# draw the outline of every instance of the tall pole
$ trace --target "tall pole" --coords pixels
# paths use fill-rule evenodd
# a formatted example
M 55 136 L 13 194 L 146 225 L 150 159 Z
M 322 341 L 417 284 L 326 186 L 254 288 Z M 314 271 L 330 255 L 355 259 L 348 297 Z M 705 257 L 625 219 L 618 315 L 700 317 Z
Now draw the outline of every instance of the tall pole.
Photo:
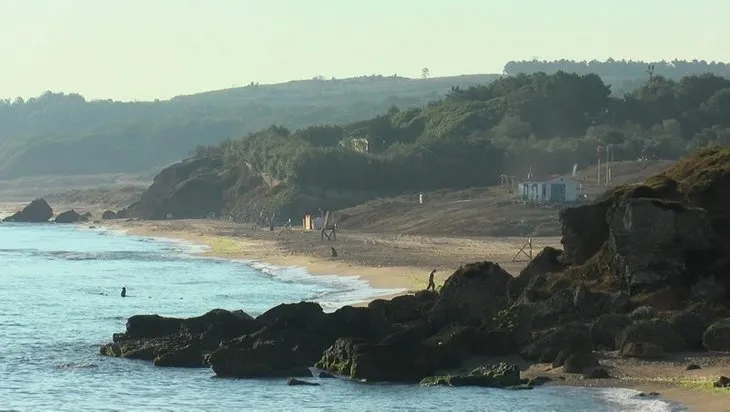
M 597 174 L 597 183 L 600 187 L 601 183 L 601 154 L 600 156 L 601 147 L 599 146 L 597 146 L 597 157 L 598 161 Z
M 610 169 L 610 152 L 611 146 L 609 145 L 605 145 L 606 151 L 606 168 L 605 183 L 607 187 L 609 185 Z

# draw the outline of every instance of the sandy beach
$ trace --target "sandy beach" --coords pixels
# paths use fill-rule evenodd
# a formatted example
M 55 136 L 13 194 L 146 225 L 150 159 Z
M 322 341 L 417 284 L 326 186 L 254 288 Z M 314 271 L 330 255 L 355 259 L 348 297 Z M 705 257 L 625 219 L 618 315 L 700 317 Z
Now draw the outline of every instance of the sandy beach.
M 437 287 L 462 264 L 476 261 L 489 260 L 499 263 L 505 270 L 515 275 L 527 264 L 527 255 L 521 255 L 513 262 L 513 258 L 528 239 L 522 238 L 460 238 L 384 235 L 345 231 L 337 233 L 337 239 L 333 241 L 322 240 L 319 232 L 298 230 L 284 231 L 278 228 L 274 232 L 248 225 L 214 220 L 173 220 L 155 221 L 125 220 L 102 225 L 134 235 L 173 238 L 210 246 L 205 255 L 236 259 L 259 260 L 276 265 L 305 267 L 310 274 L 323 275 L 358 276 L 375 288 L 418 290 L 426 287 L 430 270 L 437 269 L 435 280 Z M 545 246 L 560 246 L 559 238 L 533 238 L 533 254 L 537 253 Z M 332 248 L 336 249 L 338 257 L 332 257 Z

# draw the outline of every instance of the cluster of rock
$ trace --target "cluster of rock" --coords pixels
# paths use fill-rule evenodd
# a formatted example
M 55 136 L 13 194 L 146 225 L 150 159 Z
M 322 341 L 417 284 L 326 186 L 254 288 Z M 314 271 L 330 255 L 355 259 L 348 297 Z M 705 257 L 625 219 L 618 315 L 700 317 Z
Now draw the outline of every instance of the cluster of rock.
M 247 378 L 280 377 L 311 377 L 311 366 L 335 375 L 373 382 L 417 382 L 436 375 L 439 370 L 457 368 L 472 355 L 492 355 L 509 353 L 512 346 L 509 333 L 498 328 L 481 327 L 481 318 L 495 312 L 497 306 L 477 297 L 501 286 L 503 291 L 511 276 L 492 263 L 485 262 L 465 266 L 447 281 L 440 294 L 425 291 L 388 300 L 375 300 L 366 307 L 344 307 L 332 313 L 325 313 L 317 303 L 307 302 L 279 305 L 255 318 L 240 311 L 234 312 L 218 309 L 198 317 L 185 319 L 161 317 L 156 315 L 137 315 L 128 319 L 126 332 L 114 335 L 113 342 L 102 347 L 100 354 L 152 361 L 156 366 L 211 367 L 217 376 Z M 427 379 L 424 384 L 476 385 L 498 387 L 514 387 L 528 382 L 520 379 L 519 370 L 509 365 L 478 368 L 467 375 Z
M 215 310 L 197 318 L 179 319 L 147 315 L 130 317 L 125 334 L 114 334 L 114 342 L 102 347 L 101 354 L 149 360 L 160 366 L 210 367 L 219 376 L 253 378 L 260 377 L 311 376 L 310 367 L 357 380 L 513 387 L 523 383 L 514 365 L 488 365 L 465 374 L 443 375 L 442 371 L 459 369 L 466 360 L 477 356 L 519 355 L 526 360 L 549 363 L 567 373 L 581 374 L 586 378 L 608 378 L 593 351 L 616 350 L 620 356 L 653 359 L 675 351 L 730 351 L 730 246 L 730 225 L 723 214 L 730 206 L 730 168 L 718 168 L 717 152 L 705 151 L 641 185 L 618 188 L 592 204 L 561 211 L 564 251 L 545 247 L 516 278 L 511 276 L 495 263 L 481 262 L 464 265 L 448 278 L 439 293 L 423 292 L 370 303 L 367 307 L 344 307 L 328 315 L 315 303 L 282 304 L 255 318 L 244 313 Z M 725 164 L 730 165 L 730 150 L 719 153 Z M 713 164 L 712 172 L 690 165 L 694 164 Z
M 53 217 L 54 212 L 51 206 L 43 199 L 35 199 L 21 210 L 1 221 L 6 222 L 39 223 L 47 222 Z M 58 214 L 53 221 L 56 223 L 67 224 L 71 223 L 86 222 L 92 220 L 93 216 L 88 212 L 81 214 L 72 209 Z M 117 213 L 107 210 L 102 215 L 102 219 L 117 219 Z

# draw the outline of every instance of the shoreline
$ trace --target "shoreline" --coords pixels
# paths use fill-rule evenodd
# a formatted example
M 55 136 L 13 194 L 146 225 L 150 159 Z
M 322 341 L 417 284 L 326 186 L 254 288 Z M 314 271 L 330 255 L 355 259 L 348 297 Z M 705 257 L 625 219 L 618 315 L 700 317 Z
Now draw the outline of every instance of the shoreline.
M 321 243 L 328 250 L 331 244 L 319 242 L 319 234 L 296 231 L 284 234 L 213 221 L 103 221 L 83 224 L 126 234 L 194 245 L 205 245 L 209 249 L 189 252 L 199 256 L 261 263 L 276 266 L 304 268 L 311 275 L 324 276 L 357 277 L 376 289 L 403 288 L 404 292 L 371 298 L 386 299 L 424 288 L 428 266 L 385 266 L 387 262 L 409 262 L 406 255 L 415 252 L 406 247 L 415 240 L 418 247 L 424 238 L 406 239 L 404 243 L 388 241 L 396 250 L 395 255 L 386 258 L 373 256 L 373 267 L 359 264 L 349 259 L 333 259 L 323 254 L 321 248 L 301 250 L 303 246 Z M 674 407 L 694 411 L 730 411 L 730 392 L 712 389 L 711 381 L 721 374 L 727 375 L 730 370 L 730 356 L 726 354 L 690 354 L 676 359 L 671 358 L 646 363 L 612 357 L 601 360 L 615 378 L 583 380 L 551 369 L 549 365 L 523 362 L 525 377 L 545 376 L 566 378 L 547 383 L 552 386 L 564 386 L 627 389 L 645 393 L 659 392 L 659 396 L 642 398 L 668 402 Z M 390 239 L 388 234 L 346 234 L 342 236 L 344 241 L 340 243 L 340 235 L 334 245 L 349 253 L 353 244 L 368 245 L 370 240 L 379 243 Z M 443 247 L 445 255 L 463 249 L 465 243 L 474 242 L 478 248 L 485 244 L 469 239 L 456 239 L 451 241 L 440 238 L 430 238 L 433 242 Z M 435 280 L 439 286 L 451 272 L 444 264 Z M 703 367 L 697 371 L 685 371 L 683 366 L 694 360 Z M 457 253 L 456 259 L 466 263 L 478 260 L 467 260 Z M 483 256 L 481 260 L 490 260 L 490 256 Z M 303 241 L 288 239 L 296 236 Z M 367 305 L 368 301 L 353 306 Z
M 384 296 L 378 296 L 373 299 L 387 299 L 423 288 L 426 284 L 418 281 L 425 278 L 426 268 L 415 266 L 367 266 L 303 251 L 300 245 L 290 245 L 286 236 L 310 237 L 319 244 L 319 234 L 296 232 L 283 234 L 253 228 L 245 229 L 240 225 L 210 221 L 140 221 L 132 220 L 101 225 L 133 235 L 164 238 L 208 246 L 208 250 L 197 255 L 236 260 L 256 261 L 267 264 L 289 267 L 301 267 L 314 276 L 326 276 L 357 277 L 376 289 L 403 288 L 405 292 Z M 670 403 L 673 408 L 684 408 L 691 411 L 730 411 L 730 392 L 714 391 L 711 387 L 711 381 L 730 369 L 730 357 L 721 355 L 717 359 L 714 355 L 691 354 L 655 362 L 644 362 L 619 358 L 615 355 L 607 356 L 603 362 L 616 378 L 583 380 L 552 370 L 549 365 L 531 363 L 522 361 L 526 376 L 549 376 L 566 379 L 553 381 L 547 385 L 626 389 L 644 393 L 659 392 L 657 397 L 645 397 Z M 703 370 L 685 372 L 683 366 L 690 361 L 702 364 Z M 452 273 L 444 271 L 436 281 L 437 285 L 441 285 L 444 278 Z M 352 306 L 367 306 L 368 300 Z M 380 263 L 380 259 L 373 259 L 374 264 Z M 346 235 L 360 239 L 351 233 Z M 331 243 L 324 243 L 328 249 Z M 377 243 L 377 235 L 372 236 Z
M 418 289 L 416 277 L 422 270 L 410 267 L 371 267 L 349 264 L 345 262 L 333 260 L 321 260 L 310 256 L 282 253 L 278 251 L 275 242 L 247 237 L 235 237 L 201 233 L 197 234 L 185 230 L 165 229 L 140 221 L 121 222 L 109 221 L 110 223 L 103 222 L 97 226 L 114 231 L 123 232 L 127 235 L 151 238 L 163 241 L 181 242 L 192 245 L 205 246 L 205 250 L 185 252 L 194 256 L 205 257 L 290 269 L 302 269 L 311 277 L 335 277 L 345 280 L 356 279 L 363 282 L 374 292 L 381 291 L 386 293 L 373 293 L 373 296 L 353 304 L 351 306 L 366 306 L 370 302 L 377 299 L 387 299 L 413 292 Z
M 354 277 L 364 281 L 373 289 L 400 290 L 395 293 L 387 293 L 375 299 L 387 299 L 426 288 L 430 270 L 436 269 L 435 281 L 437 289 L 461 264 L 485 260 L 495 261 L 514 276 L 528 263 L 523 259 L 513 262 L 512 257 L 525 240 L 521 238 L 449 238 L 352 232 L 338 233 L 337 240 L 330 242 L 321 240 L 318 232 L 295 229 L 286 232 L 278 229 L 273 232 L 260 228 L 224 221 L 183 219 L 179 220 L 114 220 L 98 222 L 99 226 L 128 233 L 137 236 L 165 238 L 208 246 L 208 250 L 196 253 L 196 255 L 243 261 L 254 261 L 277 266 L 302 268 L 314 276 L 325 276 Z M 555 246 L 560 243 L 558 238 L 546 238 L 535 242 L 533 253 L 537 253 L 543 246 Z M 332 248 L 336 249 L 337 257 L 332 256 Z M 367 305 L 367 300 L 358 305 Z

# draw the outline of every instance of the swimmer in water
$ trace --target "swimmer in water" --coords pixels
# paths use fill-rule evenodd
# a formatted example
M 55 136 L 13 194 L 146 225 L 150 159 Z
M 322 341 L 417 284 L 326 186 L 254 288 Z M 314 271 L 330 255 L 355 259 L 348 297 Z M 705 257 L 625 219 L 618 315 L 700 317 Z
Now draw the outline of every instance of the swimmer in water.
M 125 298 L 127 294 L 126 289 L 126 287 L 123 287 L 121 291 L 121 297 Z

